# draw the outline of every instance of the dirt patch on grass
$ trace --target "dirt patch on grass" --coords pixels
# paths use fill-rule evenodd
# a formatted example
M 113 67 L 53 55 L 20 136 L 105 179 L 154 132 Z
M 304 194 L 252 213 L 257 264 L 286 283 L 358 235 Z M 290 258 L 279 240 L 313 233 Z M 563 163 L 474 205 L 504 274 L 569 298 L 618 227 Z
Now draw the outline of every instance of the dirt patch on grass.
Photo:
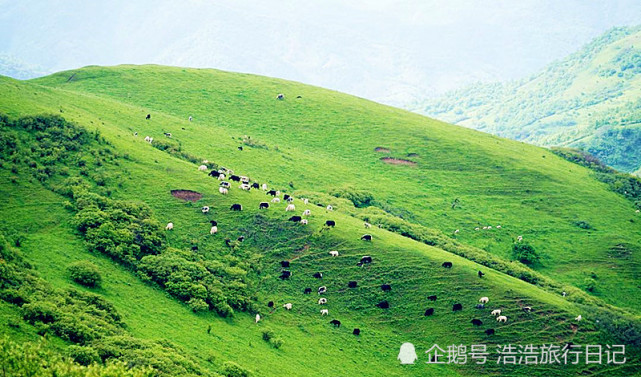
M 195 202 L 201 199 L 202 198 L 202 194 L 194 191 L 188 190 L 171 190 L 171 195 L 179 199 L 187 201 Z
M 373 150 L 376 152 L 383 153 L 389 153 L 390 151 L 390 149 L 383 147 L 377 147 Z
M 417 163 L 413 161 L 403 159 L 399 159 L 391 157 L 385 157 L 381 158 L 381 160 L 386 163 L 394 165 L 404 165 L 415 166 Z

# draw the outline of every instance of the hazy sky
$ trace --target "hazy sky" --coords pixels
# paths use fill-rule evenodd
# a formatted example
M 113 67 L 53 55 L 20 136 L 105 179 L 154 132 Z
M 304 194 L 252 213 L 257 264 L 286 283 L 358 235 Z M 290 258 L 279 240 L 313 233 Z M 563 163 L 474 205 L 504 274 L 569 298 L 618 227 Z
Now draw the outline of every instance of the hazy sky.
M 198 0 L 176 1 L 86 1 L 64 0 L 30 1 L 0 0 L 0 53 L 53 72 L 92 64 L 149 63 L 224 69 L 286 78 L 339 90 L 383 102 L 399 105 L 474 82 L 519 78 L 533 73 L 547 64 L 576 50 L 582 45 L 611 27 L 641 23 L 641 0 L 602 1 L 582 0 L 470 0 L 340 1 L 336 0 L 278 1 L 212 1 Z

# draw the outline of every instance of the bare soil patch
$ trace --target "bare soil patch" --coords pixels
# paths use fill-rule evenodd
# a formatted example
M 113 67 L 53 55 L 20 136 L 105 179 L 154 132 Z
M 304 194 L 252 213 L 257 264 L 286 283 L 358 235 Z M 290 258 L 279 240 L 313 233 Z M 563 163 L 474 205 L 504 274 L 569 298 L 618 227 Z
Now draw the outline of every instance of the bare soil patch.
M 179 199 L 187 201 L 195 202 L 201 199 L 203 195 L 200 193 L 194 191 L 188 190 L 171 190 L 171 195 Z
M 389 153 L 390 151 L 390 149 L 383 147 L 377 147 L 373 150 L 376 152 L 383 153 Z
M 406 165 L 413 166 L 417 165 L 417 163 L 413 161 L 402 159 L 395 158 L 391 157 L 384 157 L 380 159 L 386 163 L 394 165 Z

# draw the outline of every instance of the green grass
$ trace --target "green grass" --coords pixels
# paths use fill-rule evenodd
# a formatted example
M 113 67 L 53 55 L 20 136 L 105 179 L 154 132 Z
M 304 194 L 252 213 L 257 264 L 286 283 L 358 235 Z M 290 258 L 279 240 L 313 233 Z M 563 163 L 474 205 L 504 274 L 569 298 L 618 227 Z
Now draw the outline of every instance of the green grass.
M 631 203 L 611 192 L 585 169 L 569 163 L 544 150 L 433 121 L 426 118 L 345 95 L 285 81 L 207 70 L 131 66 L 77 70 L 76 80 L 66 83 L 69 73 L 26 82 L 0 78 L 0 111 L 15 116 L 45 112 L 57 113 L 88 128 L 97 129 L 120 152 L 130 156 L 105 169 L 121 177 L 112 198 L 145 201 L 162 223 L 172 221 L 176 228 L 166 234 L 167 245 L 186 249 L 196 240 L 205 256 L 220 249 L 224 238 L 248 234 L 247 247 L 263 250 L 260 273 L 252 277 L 263 321 L 256 326 L 251 313 L 224 320 L 213 313 L 195 314 L 159 288 L 144 283 L 134 274 L 104 256 L 88 253 L 71 223 L 72 213 L 62 207 L 65 199 L 20 176 L 14 184 L 9 178 L 12 174 L 3 169 L 0 185 L 4 198 L 0 211 L 6 220 L 5 234 L 25 234 L 22 251 L 53 286 L 74 286 L 65 269 L 70 262 L 87 259 L 99 266 L 103 276 L 103 287 L 95 290 L 116 306 L 133 335 L 147 339 L 167 338 L 185 348 L 203 367 L 216 371 L 224 361 L 232 360 L 260 375 L 456 375 L 460 374 L 567 375 L 567 368 L 440 367 L 421 365 L 402 367 L 395 361 L 400 344 L 410 340 L 421 353 L 437 343 L 444 347 L 452 343 L 473 344 L 596 342 L 609 338 L 587 318 L 574 334 L 569 323 L 584 309 L 542 289 L 443 251 L 377 228 L 368 230 L 375 238 L 371 244 L 360 241 L 364 225 L 339 207 L 332 214 L 310 203 L 312 214 L 307 231 L 290 231 L 300 237 L 288 240 L 290 225 L 282 203 L 258 214 L 257 203 L 266 199 L 262 192 L 243 192 L 235 187 L 224 197 L 217 193 L 218 182 L 197 171 L 195 165 L 153 148 L 142 140 L 146 134 L 162 139 L 162 132 L 171 132 L 183 150 L 292 193 L 289 182 L 298 190 L 325 192 L 349 185 L 373 192 L 377 204 L 390 212 L 451 235 L 458 228 L 457 240 L 506 258 L 515 236 L 521 235 L 546 257 L 537 270 L 566 284 L 580 285 L 592 270 L 598 275 L 596 295 L 613 304 L 639 313 L 638 254 L 631 254 L 624 261 L 607 257 L 610 248 L 622 242 L 637 246 L 641 231 Z M 303 296 L 302 288 L 322 285 L 310 274 L 324 271 L 323 285 L 328 287 L 330 317 L 320 317 L 316 294 Z M 473 308 L 480 296 L 490 296 L 490 308 L 501 307 L 511 320 L 499 326 L 489 314 Z M 418 161 L 416 167 L 384 165 L 374 147 L 389 147 L 393 156 Z M 170 189 L 191 189 L 205 194 L 197 204 L 186 203 L 169 196 Z M 276 350 L 261 339 L 261 330 L 268 328 L 286 342 Z M 292 259 L 292 280 L 278 280 L 281 259 Z M 236 148 L 245 134 L 268 148 Z M 372 255 L 375 262 L 364 269 L 355 265 L 362 255 Z M 217 219 L 221 233 L 210 237 L 208 219 Z M 335 229 L 319 232 L 326 218 L 338 221 Z M 501 224 L 503 230 L 473 231 L 476 226 Z M 387 312 L 373 306 L 385 298 L 392 304 Z M 595 230 L 584 230 L 573 225 L 577 221 L 588 221 Z M 244 212 L 229 212 L 230 203 L 243 203 Z M 496 327 L 497 336 L 489 339 L 481 330 Z M 451 304 L 461 302 L 465 310 L 452 314 Z M 468 322 L 474 317 L 484 320 L 480 330 Z M 392 283 L 392 293 L 380 292 L 381 283 Z M 437 310 L 432 318 L 421 315 L 430 305 Z M 328 322 L 337 317 L 344 325 L 334 330 Z M 637 364 L 634 358 L 621 375 L 629 375 Z M 264 303 L 274 300 L 278 308 L 271 314 Z M 213 207 L 209 215 L 200 214 L 201 204 Z M 358 289 L 345 288 L 348 280 L 358 280 Z M 444 260 L 455 263 L 450 271 L 439 266 Z M 519 305 L 535 307 L 534 313 L 524 314 Z M 284 302 L 295 304 L 291 313 L 281 308 Z M 326 251 L 337 249 L 342 255 L 332 259 Z M 359 338 L 350 333 L 355 326 L 364 331 Z M 425 298 L 432 293 L 440 297 L 434 304 Z M 488 274 L 481 280 L 475 274 L 480 268 Z M 279 92 L 287 94 L 284 102 L 274 99 Z M 453 210 L 450 203 L 458 197 L 460 205 Z M 581 365 L 571 373 L 592 369 Z M 297 199 L 297 213 L 306 207 Z

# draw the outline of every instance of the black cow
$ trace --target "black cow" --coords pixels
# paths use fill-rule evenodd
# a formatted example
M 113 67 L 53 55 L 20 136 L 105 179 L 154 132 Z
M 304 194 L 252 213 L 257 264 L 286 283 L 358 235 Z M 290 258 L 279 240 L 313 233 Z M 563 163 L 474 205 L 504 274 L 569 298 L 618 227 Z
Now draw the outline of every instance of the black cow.
M 436 301 L 437 300 L 437 296 L 435 295 L 430 295 L 432 296 L 428 296 L 428 300 L 432 301 Z
M 292 197 L 290 197 L 285 200 L 289 203 L 292 203 L 294 200 L 294 198 Z
M 269 308 L 273 308 L 274 307 L 274 303 L 273 301 L 269 301 L 267 305 Z
M 353 335 L 359 336 L 360 334 L 360 329 L 358 328 L 354 328 L 353 333 Z
M 382 292 L 383 291 L 387 292 L 391 291 L 391 285 L 387 284 L 385 284 L 381 285 Z
M 276 190 L 271 190 L 267 191 L 266 195 L 269 195 L 276 196 Z
M 308 287 L 309 288 L 305 288 L 304 290 L 304 294 L 311 294 L 312 290 L 312 289 Z
M 456 304 L 454 304 L 452 308 L 453 311 L 458 311 L 462 310 L 462 304 L 458 303 Z
M 372 236 L 370 234 L 366 234 L 362 236 L 361 239 L 362 240 L 368 241 L 372 241 Z
M 265 202 L 260 202 L 259 205 L 259 209 L 265 209 L 269 208 L 269 203 Z
M 242 205 L 240 204 L 233 204 L 230 208 L 230 210 L 235 211 L 241 211 L 242 209 Z
M 484 273 L 483 272 L 479 270 L 478 273 L 478 277 L 481 278 L 486 274 Z
M 284 261 L 286 260 L 280 262 L 280 263 L 282 267 L 286 267 L 285 268 L 290 266 L 290 262 L 288 261 Z
M 424 314 L 424 316 L 430 316 L 434 314 L 434 308 L 430 308 L 426 309 L 426 310 Z
M 194 251 L 198 251 L 199 247 L 198 249 L 198 246 L 195 245 L 191 247 L 191 250 Z
M 147 120 L 151 118 L 151 115 L 149 114 L 147 114 L 146 117 Z
M 286 194 L 284 194 L 283 198 L 284 200 L 288 200 L 292 197 L 290 195 Z
M 231 175 L 230 178 L 233 181 L 239 182 L 240 181 L 240 177 L 236 175 Z
M 360 261 L 360 263 L 364 264 L 368 263 L 372 263 L 372 257 L 370 256 L 363 256 Z
M 322 277 L 322 273 L 321 272 L 317 272 L 313 274 L 313 277 L 319 279 L 323 278 Z
M 218 224 L 217 225 L 217 221 L 213 220 L 210 220 L 210 224 L 213 226 L 217 226 Z
M 330 321 L 330 325 L 331 324 L 335 327 L 340 327 L 341 323 L 339 320 L 333 319 L 335 320 Z
M 240 242 L 242 242 L 246 239 L 245 238 L 244 236 L 240 236 L 236 239 Z
M 349 281 L 348 283 L 348 287 L 351 288 L 356 288 L 358 283 L 355 281 Z
M 257 189 L 261 188 L 260 187 L 258 183 L 254 182 L 253 184 L 252 182 L 252 188 Z
M 386 301 L 382 301 L 375 305 L 378 307 L 382 309 L 387 309 L 389 308 L 389 304 L 388 301 L 384 300 Z
M 452 262 L 444 262 L 442 265 L 442 267 L 447 268 L 451 268 L 452 266 Z
M 480 326 L 484 323 L 481 320 L 477 319 L 472 319 L 471 322 L 474 326 Z
M 476 309 L 483 309 L 485 308 L 484 304 L 477 304 L 476 307 Z
M 216 178 L 220 176 L 220 173 L 216 170 L 212 170 L 208 175 L 212 177 L 215 177 Z
M 220 186 L 226 188 L 230 188 L 231 184 L 229 182 L 223 181 L 220 184 Z
M 486 329 L 485 331 L 486 335 L 493 335 L 495 334 L 495 330 L 493 329 Z
M 232 241 L 228 238 L 226 238 L 225 241 L 224 241 L 227 247 L 231 247 L 231 243 L 230 242 Z
M 289 218 L 288 221 L 296 222 L 300 222 L 302 219 L 302 217 L 300 216 L 293 216 Z
M 291 271 L 287 270 L 283 270 L 281 273 L 280 278 L 284 280 L 285 279 L 287 279 L 291 277 Z
M 325 226 L 331 227 L 335 227 L 336 224 L 334 220 L 328 220 L 325 222 Z
M 239 151 L 243 151 L 243 147 L 241 146 L 239 146 L 237 147 Z

